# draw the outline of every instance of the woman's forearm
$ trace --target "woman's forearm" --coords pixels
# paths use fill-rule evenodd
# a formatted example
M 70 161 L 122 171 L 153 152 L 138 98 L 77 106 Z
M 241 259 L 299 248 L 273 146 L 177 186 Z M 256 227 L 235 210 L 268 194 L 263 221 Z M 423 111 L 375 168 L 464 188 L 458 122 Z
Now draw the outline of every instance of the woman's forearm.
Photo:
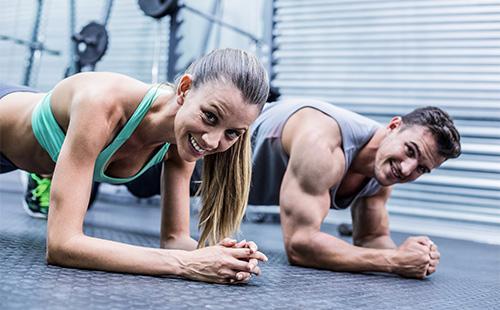
M 170 250 L 150 248 L 130 245 L 113 241 L 89 237 L 82 234 L 70 238 L 62 244 L 52 244 L 49 242 L 47 248 L 47 263 L 67 267 L 108 271 L 152 275 L 182 275 L 182 262 L 181 258 L 184 251 L 178 250 Z

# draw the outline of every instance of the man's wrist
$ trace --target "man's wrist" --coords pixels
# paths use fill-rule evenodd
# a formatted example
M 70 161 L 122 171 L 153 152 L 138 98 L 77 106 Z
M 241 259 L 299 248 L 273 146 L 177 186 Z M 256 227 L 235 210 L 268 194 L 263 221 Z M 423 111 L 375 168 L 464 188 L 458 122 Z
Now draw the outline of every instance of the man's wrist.
M 387 250 L 383 250 L 383 255 L 385 263 L 384 266 L 385 270 L 383 271 L 390 273 L 394 273 L 396 269 L 397 265 L 397 258 L 396 260 L 397 254 L 397 249 L 385 249 Z

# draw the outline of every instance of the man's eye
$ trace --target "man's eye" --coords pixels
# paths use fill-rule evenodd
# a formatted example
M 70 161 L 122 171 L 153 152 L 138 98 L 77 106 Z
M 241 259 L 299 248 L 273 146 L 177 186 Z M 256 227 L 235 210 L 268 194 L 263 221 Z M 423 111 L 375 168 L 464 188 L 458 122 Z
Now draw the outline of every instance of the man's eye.
M 205 117 L 207 121 L 211 124 L 216 124 L 217 122 L 217 117 L 214 113 L 210 112 L 204 112 Z
M 414 157 L 415 153 L 413 149 L 411 147 L 407 146 L 407 155 L 410 157 Z

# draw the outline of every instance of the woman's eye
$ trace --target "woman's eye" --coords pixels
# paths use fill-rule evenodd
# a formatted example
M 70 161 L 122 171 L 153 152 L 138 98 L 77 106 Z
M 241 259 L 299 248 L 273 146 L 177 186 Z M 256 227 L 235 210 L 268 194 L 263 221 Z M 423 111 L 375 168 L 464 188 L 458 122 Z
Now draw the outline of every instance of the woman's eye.
M 239 137 L 240 133 L 239 131 L 233 130 L 228 130 L 227 129 L 226 134 L 230 139 L 235 139 Z
M 426 173 L 427 171 L 424 167 L 420 166 L 418 168 L 419 173 L 422 174 Z
M 205 117 L 207 121 L 211 124 L 216 124 L 217 122 L 217 117 L 214 113 L 208 112 L 204 112 Z

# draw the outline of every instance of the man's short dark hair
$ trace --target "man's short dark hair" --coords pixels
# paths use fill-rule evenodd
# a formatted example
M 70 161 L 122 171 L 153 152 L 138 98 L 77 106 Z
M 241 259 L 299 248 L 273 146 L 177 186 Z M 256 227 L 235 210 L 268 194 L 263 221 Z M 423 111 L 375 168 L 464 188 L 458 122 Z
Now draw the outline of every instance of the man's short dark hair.
M 422 126 L 430 131 L 433 135 L 436 141 L 438 154 L 448 159 L 451 158 L 456 158 L 461 155 L 460 135 L 448 113 L 437 107 L 429 106 L 428 107 L 418 108 L 407 114 L 402 117 L 403 126 L 408 126 L 417 125 Z

